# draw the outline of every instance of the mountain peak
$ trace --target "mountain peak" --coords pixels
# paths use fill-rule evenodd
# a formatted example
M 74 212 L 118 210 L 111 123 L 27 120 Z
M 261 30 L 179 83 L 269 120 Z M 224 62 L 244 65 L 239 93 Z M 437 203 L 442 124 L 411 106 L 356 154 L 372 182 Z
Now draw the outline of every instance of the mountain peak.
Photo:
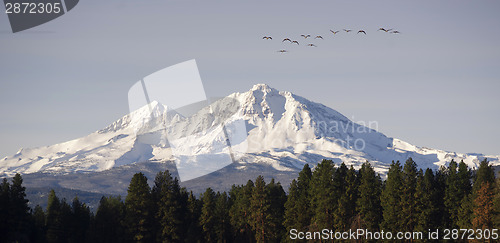
M 153 107 L 156 106 L 160 105 L 161 104 L 157 101 L 156 100 L 152 101 L 149 105 Z
M 170 108 L 163 104 L 155 100 L 149 104 L 147 105 L 151 113 L 153 113 L 153 115 L 159 115 L 165 112 L 170 110 Z
M 252 87 L 251 91 L 256 91 L 258 90 L 266 93 L 274 91 L 278 91 L 275 89 L 270 87 L 269 85 L 265 84 L 256 84 Z

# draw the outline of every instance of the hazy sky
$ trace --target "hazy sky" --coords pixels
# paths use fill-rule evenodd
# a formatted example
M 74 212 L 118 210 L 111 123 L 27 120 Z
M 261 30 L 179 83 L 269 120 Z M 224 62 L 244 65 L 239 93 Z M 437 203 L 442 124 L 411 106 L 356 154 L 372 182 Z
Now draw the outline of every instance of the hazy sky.
M 279 90 L 287 90 L 335 109 L 355 121 L 378 121 L 378 130 L 391 137 L 396 137 L 417 145 L 457 152 L 476 152 L 500 155 L 500 1 L 304 1 L 216 1 L 123 1 L 82 0 L 72 11 L 53 21 L 30 30 L 12 34 L 3 7 L 0 17 L 0 157 L 14 154 L 19 148 L 49 145 L 80 137 L 100 129 L 128 113 L 127 93 L 130 87 L 142 78 L 160 69 L 195 58 L 208 96 L 224 96 L 236 91 L 244 92 L 257 83 L 266 83 Z M 366 30 L 367 34 L 341 33 L 334 37 L 329 31 L 343 29 Z M 300 34 L 322 35 L 325 40 L 303 42 Z M 398 35 L 377 31 L 379 27 L 394 28 L 402 33 Z M 301 46 L 280 43 L 286 37 L 301 41 Z M 273 36 L 273 41 L 261 40 L 263 35 Z M 314 42 L 318 47 L 306 48 L 305 44 Z M 281 49 L 288 49 L 289 53 L 276 53 Z

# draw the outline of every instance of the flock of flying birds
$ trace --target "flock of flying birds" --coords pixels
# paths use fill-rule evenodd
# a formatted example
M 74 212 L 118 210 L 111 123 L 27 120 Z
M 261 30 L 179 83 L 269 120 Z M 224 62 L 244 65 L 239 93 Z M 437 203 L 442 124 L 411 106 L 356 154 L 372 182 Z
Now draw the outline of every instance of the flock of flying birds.
M 397 30 L 383 28 L 379 28 L 378 31 L 382 31 L 386 33 L 399 34 L 401 33 Z M 281 41 L 284 42 L 288 42 L 292 44 L 300 45 L 299 41 L 290 39 L 291 38 L 285 38 Z M 306 34 L 299 35 L 305 39 L 303 40 L 307 40 L 308 38 L 312 38 L 312 36 L 308 34 Z M 367 35 L 366 31 L 362 30 L 358 30 L 356 34 L 362 34 Z M 335 35 L 341 31 L 339 30 L 330 30 L 330 32 L 334 35 Z M 270 36 L 265 36 L 261 39 L 267 40 L 271 40 L 274 39 Z M 317 47 L 314 43 L 309 43 L 305 46 L 312 47 Z M 281 53 L 285 53 L 289 51 L 282 49 L 277 51 L 277 52 Z M 322 35 L 318 35 L 313 38 L 315 39 L 323 39 Z M 344 32 L 348 33 L 352 31 L 354 31 L 350 29 L 343 29 Z

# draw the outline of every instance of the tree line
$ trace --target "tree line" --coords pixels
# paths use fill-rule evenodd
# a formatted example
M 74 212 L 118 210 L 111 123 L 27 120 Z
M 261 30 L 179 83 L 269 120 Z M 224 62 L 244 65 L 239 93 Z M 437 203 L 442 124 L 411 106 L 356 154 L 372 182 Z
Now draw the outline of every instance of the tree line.
M 11 182 L 4 178 L 0 186 L 0 241 L 5 242 L 271 242 L 290 241 L 288 232 L 293 229 L 304 232 L 327 230 L 344 231 L 360 229 L 414 232 L 426 232 L 430 229 L 489 229 L 498 228 L 500 224 L 500 188 L 493 169 L 485 159 L 476 170 L 472 170 L 463 162 L 451 161 L 448 167 L 441 167 L 438 171 L 418 169 L 416 163 L 410 158 L 402 165 L 398 160 L 390 165 L 386 180 L 382 180 L 369 163 L 365 163 L 357 170 L 344 164 L 336 165 L 330 160 L 323 160 L 312 171 L 307 163 L 297 177 L 292 181 L 287 194 L 280 183 L 271 179 L 267 184 L 261 175 L 243 185 L 233 185 L 228 192 L 215 192 L 210 188 L 197 197 L 180 186 L 178 180 L 167 171 L 158 172 L 151 188 L 144 174 L 138 173 L 133 176 L 128 188 L 128 193 L 123 201 L 120 196 L 102 197 L 95 214 L 76 197 L 69 203 L 64 199 L 59 199 L 53 190 L 49 193 L 47 209 L 43 210 L 39 205 L 30 210 L 20 174 L 16 174 Z

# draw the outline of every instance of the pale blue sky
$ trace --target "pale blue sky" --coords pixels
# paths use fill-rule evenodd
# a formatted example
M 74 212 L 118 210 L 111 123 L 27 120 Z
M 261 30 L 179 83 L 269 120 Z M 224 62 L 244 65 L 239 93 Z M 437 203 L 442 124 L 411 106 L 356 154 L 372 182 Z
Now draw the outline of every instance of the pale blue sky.
M 255 1 L 122 1 L 82 0 L 71 12 L 51 22 L 27 31 L 11 34 L 6 13 L 0 13 L 0 157 L 11 155 L 21 147 L 50 145 L 83 136 L 102 128 L 128 113 L 127 93 L 130 87 L 140 79 L 163 68 L 195 58 L 208 96 L 224 96 L 236 91 L 246 91 L 257 83 L 266 83 L 279 90 L 287 90 L 333 108 L 356 121 L 377 121 L 381 132 L 417 145 L 459 152 L 476 152 L 500 155 L 500 14 L 500 1 L 490 1 Z M 280 43 L 286 36 L 301 41 L 300 34 L 322 35 L 326 39 L 314 41 L 318 48 L 294 47 Z M 328 29 L 364 29 L 368 35 L 340 33 L 333 38 Z M 376 31 L 380 26 L 400 30 L 401 35 L 392 35 Z M 264 35 L 273 35 L 274 41 L 261 40 Z M 280 49 L 289 49 L 289 54 L 275 53 Z

